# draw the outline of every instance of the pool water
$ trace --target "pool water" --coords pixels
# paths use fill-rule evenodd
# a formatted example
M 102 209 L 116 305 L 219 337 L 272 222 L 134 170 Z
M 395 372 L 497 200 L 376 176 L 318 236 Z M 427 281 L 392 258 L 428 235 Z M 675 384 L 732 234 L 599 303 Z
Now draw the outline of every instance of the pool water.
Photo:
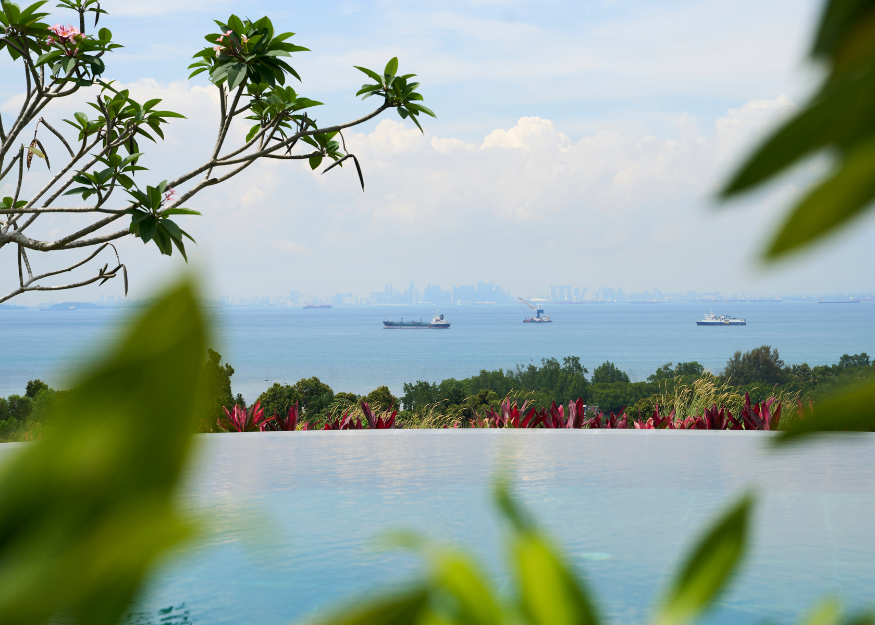
M 183 506 L 209 519 L 212 528 L 197 542 L 177 552 L 158 572 L 138 606 L 137 622 L 291 624 L 380 589 L 402 586 L 421 572 L 421 563 L 409 554 L 381 549 L 378 537 L 393 529 L 415 530 L 431 537 L 461 543 L 485 562 L 498 588 L 508 588 L 511 579 L 503 567 L 502 523 L 492 504 L 489 485 L 496 472 L 513 479 L 516 493 L 563 550 L 612 623 L 643 623 L 668 581 L 672 566 L 690 547 L 708 520 L 750 485 L 759 493 L 752 548 L 740 574 L 703 623 L 794 623 L 821 595 L 837 594 L 849 610 L 871 606 L 875 566 L 875 465 L 875 434 L 833 436 L 784 451 L 771 451 L 768 433 L 732 432 L 488 430 L 426 431 L 375 431 L 199 435 L 197 460 L 182 494 Z

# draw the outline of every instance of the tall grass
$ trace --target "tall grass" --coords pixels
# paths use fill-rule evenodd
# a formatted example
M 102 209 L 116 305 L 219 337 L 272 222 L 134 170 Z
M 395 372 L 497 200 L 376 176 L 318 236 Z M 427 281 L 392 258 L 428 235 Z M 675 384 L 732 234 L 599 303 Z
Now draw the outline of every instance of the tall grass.
M 723 407 L 736 416 L 740 415 L 745 400 L 744 394 L 726 381 L 722 381 L 709 372 L 690 383 L 684 383 L 680 377 L 660 383 L 660 392 L 651 399 L 654 405 L 658 403 L 660 414 L 667 415 L 674 409 L 676 420 L 703 415 L 704 410 L 714 406 Z M 776 397 L 776 403 L 782 404 L 787 414 L 795 413 L 799 392 L 792 393 L 779 388 L 775 385 L 770 395 Z

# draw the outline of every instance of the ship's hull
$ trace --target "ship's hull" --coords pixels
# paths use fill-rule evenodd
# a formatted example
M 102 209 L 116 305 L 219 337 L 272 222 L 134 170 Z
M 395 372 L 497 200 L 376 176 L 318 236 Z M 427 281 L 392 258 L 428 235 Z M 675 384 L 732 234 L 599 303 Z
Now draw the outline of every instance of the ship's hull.
M 303 309 L 329 309 L 333 308 L 331 305 L 323 304 L 319 305 L 307 305 L 303 306 Z
M 398 322 L 384 321 L 384 329 L 449 329 L 450 325 L 449 323 L 435 323 L 413 322 Z
M 529 318 L 523 320 L 523 323 L 551 323 L 552 321 L 548 319 L 538 318 Z
M 697 321 L 697 326 L 742 326 L 746 325 L 746 321 Z

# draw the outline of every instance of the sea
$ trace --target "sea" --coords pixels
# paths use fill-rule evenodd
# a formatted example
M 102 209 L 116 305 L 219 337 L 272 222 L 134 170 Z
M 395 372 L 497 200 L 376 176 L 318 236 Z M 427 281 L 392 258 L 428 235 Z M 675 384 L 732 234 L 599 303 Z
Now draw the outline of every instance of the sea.
M 296 307 L 235 307 L 202 309 L 211 329 L 210 343 L 234 369 L 231 388 L 250 402 L 275 382 L 291 384 L 302 378 L 315 376 L 337 390 L 362 394 L 384 384 L 398 396 L 407 382 L 466 378 L 484 370 L 541 364 L 542 359 L 577 356 L 589 371 L 608 360 L 639 382 L 666 363 L 697 361 L 716 374 L 733 354 L 767 344 L 777 349 L 786 364 L 836 364 L 842 354 L 875 353 L 875 306 L 871 300 L 853 304 L 824 304 L 800 301 L 763 302 L 630 304 L 626 303 L 546 305 L 552 324 L 522 324 L 531 311 L 522 305 L 452 305 L 440 309 L 452 326 L 447 330 L 384 330 L 383 320 L 430 320 L 435 306 L 357 306 L 311 309 Z M 38 378 L 56 388 L 65 388 L 108 347 L 137 310 L 126 308 L 60 310 L 0 309 L 0 396 L 24 393 L 27 381 Z M 746 327 L 699 327 L 694 321 L 713 309 L 714 314 L 746 318 Z

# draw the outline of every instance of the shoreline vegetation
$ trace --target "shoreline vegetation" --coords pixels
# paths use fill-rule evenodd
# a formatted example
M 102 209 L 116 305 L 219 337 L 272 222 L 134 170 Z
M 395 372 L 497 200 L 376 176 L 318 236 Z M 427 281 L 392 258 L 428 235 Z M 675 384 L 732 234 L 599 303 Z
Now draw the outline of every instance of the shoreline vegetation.
M 369 429 L 387 427 L 410 429 L 498 427 L 673 429 L 785 429 L 829 395 L 875 377 L 875 367 L 867 354 L 842 355 L 837 365 L 785 365 L 776 348 L 764 346 L 745 352 L 735 352 L 719 376 L 705 370 L 699 362 L 665 363 L 643 382 L 631 382 L 628 375 L 609 361 L 589 372 L 578 357 L 545 358 L 540 365 L 485 371 L 466 379 L 450 379 L 432 383 L 420 380 L 404 384 L 402 397 L 395 397 L 386 385 L 363 395 L 335 390 L 315 377 L 301 379 L 294 384 L 273 384 L 249 407 L 240 394 L 232 395 L 231 380 L 235 370 L 216 351 L 208 349 L 200 391 L 199 432 L 290 430 Z M 24 394 L 0 398 L 0 443 L 39 439 L 45 429 L 51 427 L 51 413 L 70 391 L 56 391 L 37 379 L 29 382 Z

